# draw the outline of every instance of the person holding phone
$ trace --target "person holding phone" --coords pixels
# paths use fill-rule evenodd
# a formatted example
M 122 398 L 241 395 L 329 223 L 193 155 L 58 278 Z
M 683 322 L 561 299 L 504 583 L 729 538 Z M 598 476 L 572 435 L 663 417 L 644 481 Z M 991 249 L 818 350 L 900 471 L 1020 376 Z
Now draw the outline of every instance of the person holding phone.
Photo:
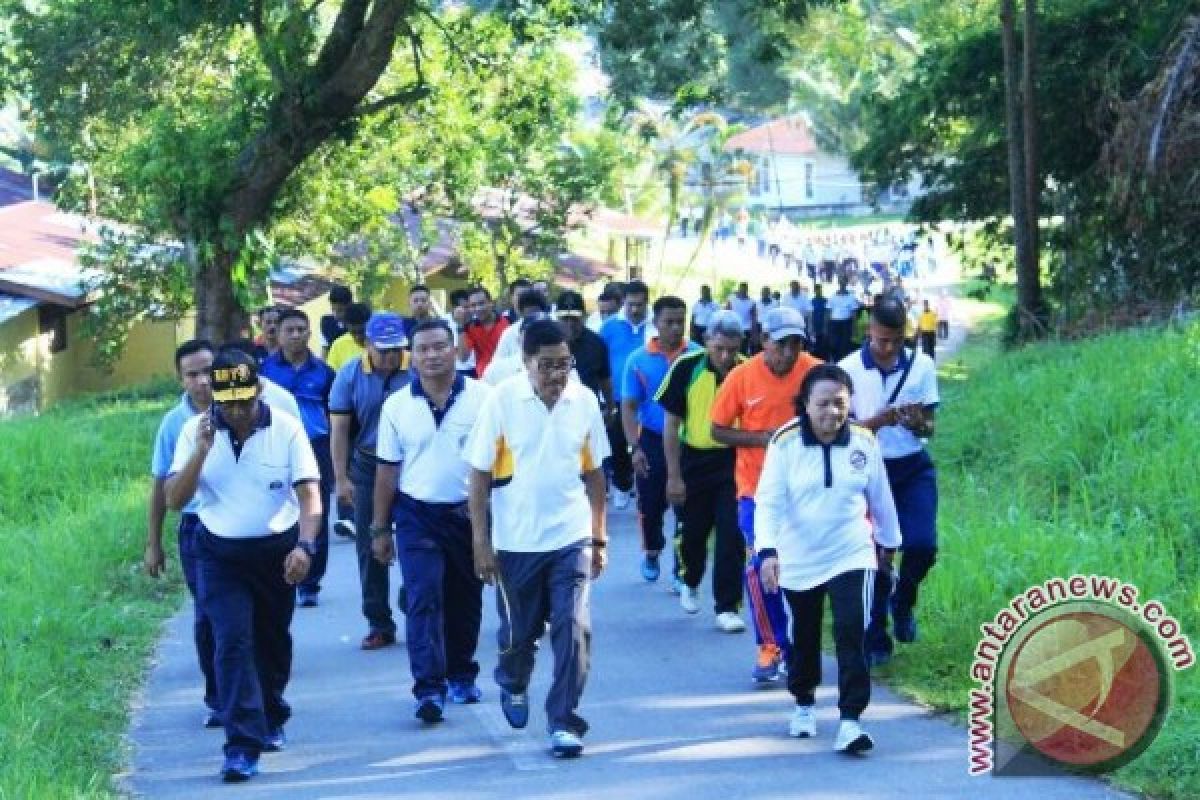
M 936 468 L 925 447 L 925 441 L 934 434 L 934 416 L 940 401 L 934 359 L 914 348 L 904 347 L 907 310 L 902 300 L 889 294 L 876 301 L 870 316 L 867 341 L 861 349 L 839 362 L 853 380 L 852 417 L 877 435 L 895 504 L 902 537 L 902 558 L 897 575 L 884 568 L 879 572 L 867 636 L 869 661 L 875 666 L 889 661 L 894 647 L 886 628 L 890 611 L 895 637 L 899 642 L 912 643 L 918 638 L 915 614 L 919 586 L 936 561 L 937 547 L 936 521 L 938 500 Z
M 317 553 L 316 542 L 322 509 L 317 462 L 301 421 L 261 403 L 258 367 L 252 356 L 226 347 L 211 361 L 210 380 L 213 408 L 188 420 L 181 431 L 164 488 L 167 505 L 179 511 L 193 501 L 198 520 L 197 541 L 198 600 L 211 625 L 215 644 L 214 662 L 220 717 L 226 736 L 221 774 L 226 782 L 241 782 L 257 774 L 260 753 L 280 750 L 286 745 L 283 727 L 292 712 L 284 696 L 293 661 L 290 627 L 296 601 L 295 586 L 304 580 Z

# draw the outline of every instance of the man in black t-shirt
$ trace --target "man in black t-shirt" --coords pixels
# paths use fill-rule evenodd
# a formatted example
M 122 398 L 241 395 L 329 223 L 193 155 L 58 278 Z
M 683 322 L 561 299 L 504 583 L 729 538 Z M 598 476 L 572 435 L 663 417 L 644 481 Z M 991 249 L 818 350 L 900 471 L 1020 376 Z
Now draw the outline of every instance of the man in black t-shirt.
M 581 382 L 596 394 L 606 413 L 613 414 L 615 406 L 612 399 L 612 382 L 607 347 L 603 340 L 585 325 L 585 308 L 582 296 L 577 291 L 565 290 L 559 294 L 557 305 L 557 317 L 565 330 L 569 348 L 575 362 L 575 368 Z
M 350 289 L 344 286 L 336 285 L 330 290 L 329 301 L 332 313 L 321 317 L 319 327 L 321 342 L 321 357 L 323 358 L 334 341 L 347 332 L 345 325 L 345 315 L 347 309 L 353 301 L 352 293 Z

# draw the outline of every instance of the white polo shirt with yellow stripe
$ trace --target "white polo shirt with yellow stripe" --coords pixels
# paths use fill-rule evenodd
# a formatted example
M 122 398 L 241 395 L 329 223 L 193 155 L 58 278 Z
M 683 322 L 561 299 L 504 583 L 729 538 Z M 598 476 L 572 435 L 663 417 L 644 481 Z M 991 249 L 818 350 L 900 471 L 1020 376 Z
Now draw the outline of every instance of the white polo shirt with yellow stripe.
M 471 467 L 492 474 L 492 537 L 494 549 L 517 552 L 550 552 L 591 538 L 591 513 L 582 476 L 598 467 L 611 454 L 598 402 L 594 394 L 576 381 L 569 381 L 551 410 L 535 394 L 529 375 L 524 372 L 499 383 L 484 403 L 464 452 Z

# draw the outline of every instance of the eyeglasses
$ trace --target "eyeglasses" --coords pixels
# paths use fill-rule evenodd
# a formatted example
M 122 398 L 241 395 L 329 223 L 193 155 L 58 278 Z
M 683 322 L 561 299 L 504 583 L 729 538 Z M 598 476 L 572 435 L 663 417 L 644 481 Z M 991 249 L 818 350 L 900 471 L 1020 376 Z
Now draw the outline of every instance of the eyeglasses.
M 574 357 L 557 360 L 544 360 L 540 359 L 535 362 L 536 369 L 541 374 L 546 375 L 563 372 L 568 372 L 575 367 L 576 362 Z

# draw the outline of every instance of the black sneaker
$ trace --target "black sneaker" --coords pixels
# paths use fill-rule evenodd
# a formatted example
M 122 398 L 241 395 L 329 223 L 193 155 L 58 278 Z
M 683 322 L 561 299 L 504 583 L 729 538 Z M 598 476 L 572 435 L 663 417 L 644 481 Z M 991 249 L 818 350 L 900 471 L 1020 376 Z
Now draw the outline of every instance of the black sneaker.
M 344 538 L 352 539 L 356 538 L 356 529 L 352 521 L 343 519 L 339 519 L 332 525 L 334 533 Z
M 415 716 L 423 722 L 429 724 L 437 723 L 443 720 L 444 712 L 444 702 L 440 696 L 433 695 L 420 698 L 417 702 L 415 712 Z
M 283 726 L 279 726 L 274 728 L 270 728 L 262 749 L 263 752 L 281 752 L 286 746 L 286 737 Z
M 515 729 L 522 729 L 526 727 L 529 715 L 528 698 L 527 693 L 511 693 L 506 690 L 501 691 L 501 707 L 507 722 Z
M 221 772 L 223 781 L 229 783 L 244 782 L 258 774 L 258 759 L 239 752 L 226 756 Z

